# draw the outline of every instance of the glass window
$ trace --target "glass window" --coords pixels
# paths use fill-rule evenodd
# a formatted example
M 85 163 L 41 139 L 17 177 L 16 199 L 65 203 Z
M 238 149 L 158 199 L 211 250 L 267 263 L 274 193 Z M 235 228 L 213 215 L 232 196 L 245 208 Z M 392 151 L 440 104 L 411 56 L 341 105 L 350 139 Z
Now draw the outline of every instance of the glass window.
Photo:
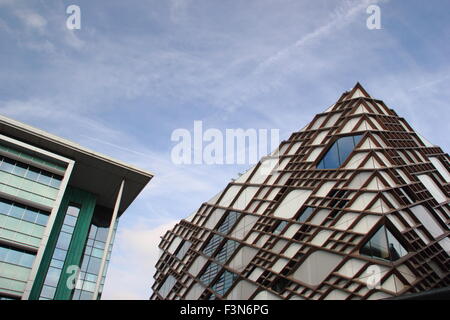
M 57 268 L 58 268 L 62 269 L 64 264 L 64 262 L 59 260 L 53 259 L 52 258 L 50 266 Z
M 0 213 L 2 213 L 6 215 L 8 215 L 12 205 L 11 202 L 7 201 L 8 200 L 1 199 L 0 202 Z
M 10 212 L 10 216 L 20 219 L 22 219 L 24 212 L 24 207 L 16 205 L 13 205 Z
M 44 285 L 41 292 L 41 297 L 44 298 L 53 299 L 54 295 L 55 295 L 56 289 L 55 287 L 51 287 L 46 285 Z
M 211 256 L 215 251 L 223 239 L 223 237 L 219 235 L 215 234 L 211 237 L 211 238 L 206 246 L 203 250 L 204 253 Z
M 37 216 L 36 223 L 40 225 L 45 226 L 47 225 L 48 219 L 49 217 L 47 215 L 40 213 Z
M 383 227 L 378 230 L 366 244 L 359 250 L 362 255 L 370 256 L 374 258 L 379 258 L 381 259 L 395 261 L 404 256 L 408 253 L 407 251 L 392 234 L 386 227 Z
M 66 215 L 75 216 L 73 217 L 78 217 L 78 216 L 80 209 L 79 207 L 72 205 L 70 205 L 67 210 Z
M 57 248 L 65 250 L 68 250 L 72 236 L 72 235 L 65 232 L 60 232 L 56 246 Z
M 22 266 L 24 267 L 31 268 L 34 261 L 35 255 L 31 253 L 18 249 L 10 247 L 4 246 L 0 246 L 0 261 L 9 263 Z
M 315 208 L 311 207 L 306 207 L 302 212 L 298 218 L 297 221 L 304 223 L 311 215 L 314 212 Z
M 0 261 L 6 261 L 6 257 L 8 252 L 8 249 L 4 247 L 0 247 Z
M 200 279 L 204 284 L 208 286 L 211 282 L 217 275 L 221 269 L 220 265 L 219 265 L 215 263 L 211 262 L 205 270 Z
M 98 228 L 97 231 L 97 233 L 95 237 L 96 240 L 106 242 L 108 234 L 109 228 Z
M 50 182 L 50 186 L 55 188 L 59 188 L 61 183 L 61 181 L 53 176 Z
M 70 226 L 74 227 L 76 225 L 77 219 L 76 217 L 70 215 L 66 215 L 64 220 L 64 224 Z
M 4 158 L 3 157 L 3 161 L 0 166 L 0 170 L 11 173 L 13 170 L 15 166 L 15 162 L 11 160 Z
M 212 289 L 222 296 L 225 294 L 232 285 L 237 277 L 238 277 L 237 274 L 227 271 L 225 271 L 220 277 L 218 281 L 212 287 Z
M 31 268 L 33 264 L 35 256 L 31 254 L 23 253 L 21 256 L 19 263 L 19 265 L 26 267 Z
M 220 225 L 217 230 L 221 233 L 227 234 L 234 225 L 240 214 L 237 212 L 232 211 L 228 212 L 226 217 Z
M 18 264 L 20 263 L 21 253 L 20 251 L 12 250 L 10 249 L 7 254 L 5 261 L 6 262 L 19 265 Z
M 346 160 L 357 144 L 358 144 L 362 137 L 362 135 L 358 135 L 356 136 L 349 136 L 340 138 L 337 140 L 335 142 L 327 152 L 317 166 L 318 169 L 335 169 L 340 167 Z
M 56 259 L 64 261 L 66 256 L 67 251 L 56 248 L 54 252 L 53 258 Z
M 44 172 L 40 172 L 40 174 L 38 178 L 37 182 L 39 182 L 45 185 L 49 185 L 51 180 L 51 175 L 48 175 L 50 174 Z
M 184 241 L 180 246 L 176 255 L 177 258 L 181 260 L 182 260 L 189 249 L 191 246 L 193 244 L 189 241 Z
M 61 269 L 52 267 L 49 267 L 45 281 L 45 283 L 46 285 L 56 287 L 58 283 L 61 272 Z
M 25 176 L 28 179 L 33 181 L 37 181 L 37 180 L 39 176 L 39 172 L 38 172 L 34 170 L 28 170 Z
M 36 221 L 38 214 L 37 212 L 29 209 L 25 209 L 24 213 L 23 220 L 34 223 Z
M 227 240 L 222 248 L 217 254 L 215 258 L 215 260 L 222 264 L 225 264 L 233 253 L 237 251 L 236 250 L 239 245 L 239 243 L 233 240 Z
M 15 167 L 14 168 L 12 173 L 19 176 L 24 177 L 26 174 L 28 166 L 21 163 L 16 163 Z
M 88 264 L 87 272 L 90 273 L 97 274 L 100 268 L 101 260 L 100 258 L 92 257 L 91 257 L 89 261 L 89 266 Z
M 275 234 L 280 234 L 283 229 L 284 229 L 287 224 L 287 222 L 286 221 L 282 221 L 280 222 L 279 222 L 277 226 L 273 232 Z

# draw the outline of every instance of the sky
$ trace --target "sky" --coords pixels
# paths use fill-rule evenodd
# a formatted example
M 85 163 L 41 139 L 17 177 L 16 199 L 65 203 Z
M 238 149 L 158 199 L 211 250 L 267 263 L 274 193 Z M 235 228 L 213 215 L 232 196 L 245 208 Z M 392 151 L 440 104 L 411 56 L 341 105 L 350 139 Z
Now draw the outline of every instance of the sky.
M 179 128 L 193 131 L 194 121 L 201 120 L 205 129 L 279 129 L 281 141 L 302 128 L 359 81 L 374 98 L 381 99 L 427 139 L 447 152 L 450 144 L 448 133 L 450 92 L 450 2 L 446 0 L 421 1 L 417 0 L 165 0 L 92 1 L 0 0 L 0 114 L 74 141 L 88 148 L 152 172 L 156 175 L 121 218 L 103 295 L 103 299 L 146 299 L 150 298 L 160 237 L 179 220 L 188 216 L 227 185 L 230 180 L 250 167 L 249 163 L 238 165 L 177 164 L 172 161 L 171 152 L 176 144 L 170 137 Z M 66 27 L 69 5 L 79 5 L 81 13 L 81 29 L 71 30 Z M 365 9 L 374 4 L 381 9 L 381 29 L 368 29 L 366 21 L 370 16 Z

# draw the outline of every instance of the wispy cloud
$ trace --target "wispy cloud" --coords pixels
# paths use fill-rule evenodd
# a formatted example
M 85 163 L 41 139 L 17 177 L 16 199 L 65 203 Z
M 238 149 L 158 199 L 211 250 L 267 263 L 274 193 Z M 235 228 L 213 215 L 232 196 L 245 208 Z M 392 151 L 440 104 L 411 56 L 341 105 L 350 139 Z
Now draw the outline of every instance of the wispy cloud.
M 410 1 L 407 6 L 397 1 L 318 0 L 314 1 L 268 0 L 222 1 L 156 0 L 102 3 L 90 1 L 78 1 L 82 11 L 82 29 L 75 31 L 65 29 L 65 4 L 0 0 L 2 15 L 0 22 L 0 40 L 2 44 L 0 55 L 0 113 L 72 140 L 91 149 L 133 164 L 155 173 L 154 179 L 122 218 L 104 297 L 117 298 L 148 298 L 158 239 L 173 221 L 187 216 L 248 166 L 176 166 L 170 161 L 171 133 L 176 128 L 192 129 L 193 120 L 203 120 L 206 128 L 279 128 L 282 139 L 299 129 L 338 98 L 340 94 L 360 80 L 374 97 L 382 99 L 431 141 L 448 150 L 449 144 L 445 130 L 450 119 L 447 111 L 449 98 L 448 84 L 450 45 L 441 39 L 448 37 L 449 24 L 440 18 L 430 19 L 426 24 L 415 18 L 419 1 Z M 371 2 L 381 5 L 383 29 L 371 31 L 366 28 L 366 8 Z M 429 6 L 429 15 L 449 9 Z M 416 32 L 425 32 L 427 37 L 417 38 Z

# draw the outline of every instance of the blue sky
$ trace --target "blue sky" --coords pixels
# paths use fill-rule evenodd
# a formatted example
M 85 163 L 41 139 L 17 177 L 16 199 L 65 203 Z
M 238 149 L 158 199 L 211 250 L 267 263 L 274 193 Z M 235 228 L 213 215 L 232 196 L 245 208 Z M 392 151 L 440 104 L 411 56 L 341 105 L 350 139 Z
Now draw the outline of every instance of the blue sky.
M 0 0 L 0 113 L 79 143 L 84 146 L 151 171 L 155 177 L 121 220 L 104 293 L 106 299 L 147 299 L 150 295 L 159 238 L 175 221 L 188 216 L 250 165 L 173 165 L 169 154 L 175 143 L 169 139 L 176 128 L 192 130 L 194 120 L 202 120 L 204 128 L 280 129 L 281 139 L 286 139 L 337 100 L 340 95 L 359 80 L 373 97 L 380 98 L 430 141 L 448 151 L 449 143 L 448 133 L 450 90 L 450 4 L 448 0 L 435 0 L 425 3 L 420 0 L 365 1 L 361 0 L 234 0 L 224 1 L 212 0 L 48 1 Z M 368 30 L 366 8 L 374 2 L 381 7 L 382 30 Z M 72 3 L 81 7 L 81 30 L 66 29 L 66 7 Z

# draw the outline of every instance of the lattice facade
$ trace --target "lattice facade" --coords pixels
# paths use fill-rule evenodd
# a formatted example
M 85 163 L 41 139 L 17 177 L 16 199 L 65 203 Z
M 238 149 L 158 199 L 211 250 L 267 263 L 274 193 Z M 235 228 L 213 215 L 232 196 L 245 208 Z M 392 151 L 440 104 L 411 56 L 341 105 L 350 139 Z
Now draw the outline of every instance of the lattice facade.
M 266 158 L 228 185 L 225 190 L 201 206 L 198 211 L 166 233 L 159 246 L 163 252 L 157 264 L 152 299 L 381 299 L 450 285 L 450 216 L 449 197 L 450 189 L 449 156 L 414 131 L 407 122 L 381 101 L 371 97 L 358 83 L 350 92 L 345 92 L 340 99 L 323 113 L 317 115 L 311 123 L 282 143 L 271 157 Z M 278 159 L 274 167 L 274 156 Z

